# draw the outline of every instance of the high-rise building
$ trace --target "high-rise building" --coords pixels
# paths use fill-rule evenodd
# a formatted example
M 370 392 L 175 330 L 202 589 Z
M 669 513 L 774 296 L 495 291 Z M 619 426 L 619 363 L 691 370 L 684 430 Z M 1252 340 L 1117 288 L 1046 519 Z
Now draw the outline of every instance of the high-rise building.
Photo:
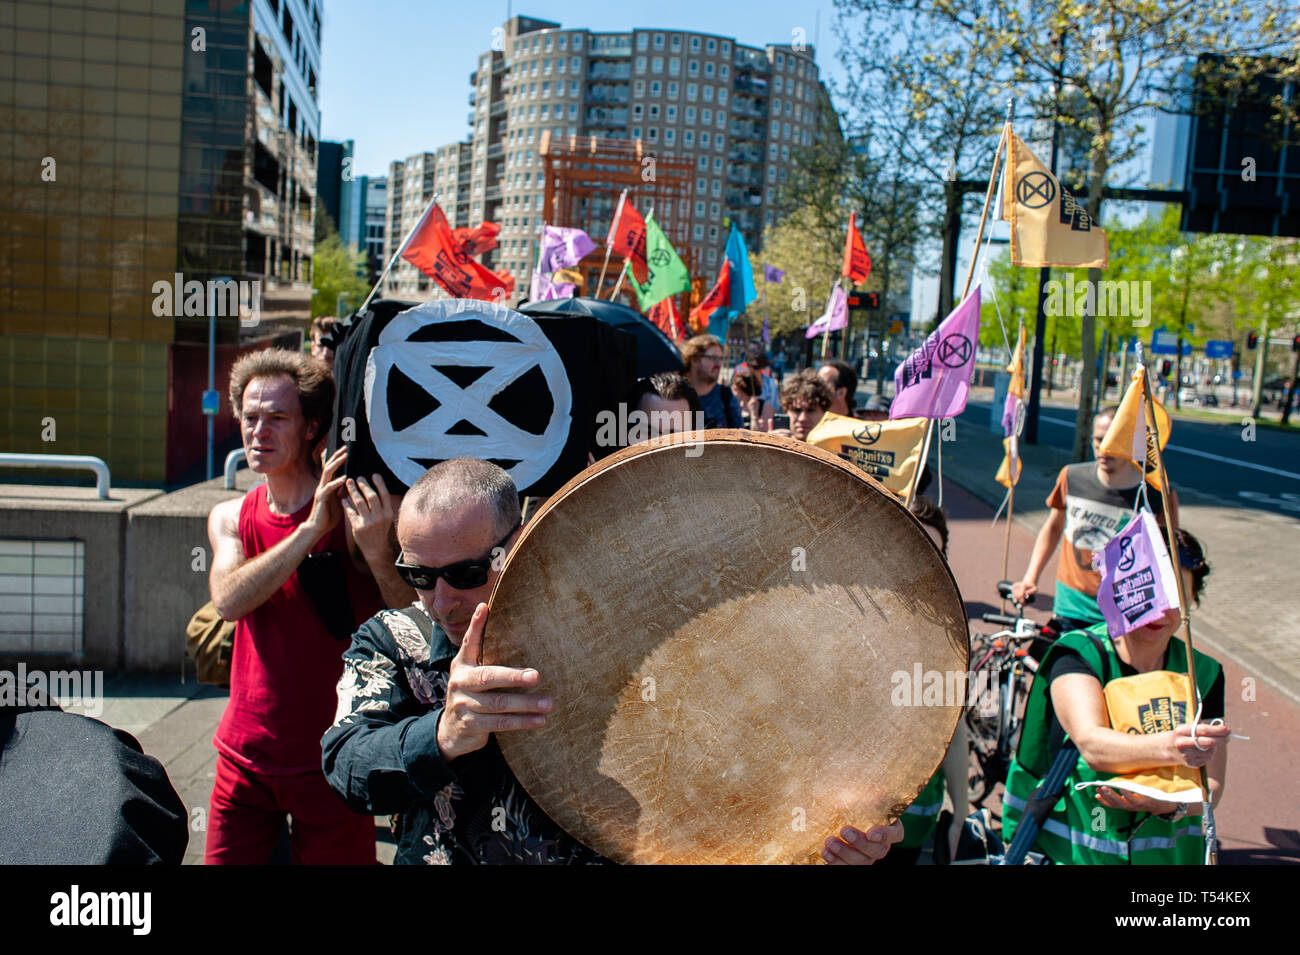
M 501 225 L 500 246 L 481 258 L 486 266 L 511 270 L 519 288 L 526 288 L 546 210 L 540 141 L 544 130 L 563 141 L 575 136 L 641 140 L 645 154 L 689 159 L 696 172 L 690 211 L 678 210 L 679 217 L 693 220 L 691 242 L 705 251 L 702 264 L 709 271 L 719 266 L 726 219 L 736 222 L 751 249 L 760 248 L 762 228 L 774 218 L 773 194 L 792 174 L 795 151 L 813 145 L 819 110 L 829 101 L 810 47 L 775 43 L 759 48 L 742 45 L 733 38 L 666 28 L 639 28 L 619 33 L 599 33 L 518 15 L 503 24 L 500 49 L 483 52 L 470 76 L 470 141 L 450 147 L 461 151 L 457 163 L 457 225 L 488 219 Z M 604 236 L 614 209 L 593 207 L 586 228 L 597 240 Z M 401 242 L 401 235 L 390 221 L 390 242 Z M 393 184 L 390 209 L 399 191 Z
M 375 283 L 385 263 L 384 261 L 387 209 L 387 188 L 388 182 L 386 177 L 362 177 L 362 189 L 365 196 L 364 244 L 367 260 L 367 280 L 369 284 Z
M 440 207 L 452 228 L 470 226 L 469 181 L 470 143 L 463 142 L 443 146 L 435 152 L 419 153 L 391 164 L 387 184 L 387 209 L 384 226 L 386 241 L 385 256 L 391 256 L 414 227 L 436 193 Z M 437 294 L 431 280 L 411 264 L 399 259 L 384 281 L 383 295 L 410 301 L 426 301 Z
M 793 172 L 795 152 L 814 143 L 820 110 L 830 103 L 811 48 L 779 43 L 749 48 L 730 37 L 664 28 L 597 33 L 531 17 L 511 17 L 502 27 L 500 48 L 482 53 L 469 78 L 469 141 L 442 148 L 455 152 L 454 176 L 449 162 L 434 174 L 443 209 L 454 226 L 489 220 L 500 224 L 499 247 L 480 258 L 490 268 L 511 270 L 518 290 L 526 290 L 544 220 L 541 139 L 546 130 L 559 141 L 576 136 L 641 140 L 644 155 L 689 159 L 696 174 L 689 209 L 675 210 L 678 218 L 692 221 L 690 242 L 703 250 L 702 268 L 718 269 L 727 220 L 736 222 L 751 249 L 761 248 L 763 228 L 775 217 L 774 195 Z M 389 254 L 419 213 L 435 188 L 416 157 L 393 164 L 390 174 Z M 386 295 L 429 297 L 429 280 L 404 263 L 386 285 Z M 609 203 L 593 203 L 584 226 L 598 240 L 606 234 L 614 209 Z M 420 191 L 397 180 L 409 181 L 422 175 Z M 455 183 L 455 215 L 449 200 Z
M 296 342 L 309 314 L 319 118 L 315 92 L 320 69 L 320 0 L 254 0 L 244 3 L 196 3 L 191 0 L 98 0 L 64 6 L 41 0 L 8 0 L 0 11 L 0 68 L 6 94 L 0 110 L 0 211 L 7 237 L 0 271 L 0 450 L 93 454 L 108 461 L 115 481 L 176 482 L 201 476 L 206 453 L 201 398 L 206 384 L 208 309 L 225 300 L 216 327 L 219 392 L 240 349 L 266 341 Z M 233 419 L 224 399 L 215 423 L 218 442 L 236 438 Z M 212 283 L 222 277 L 244 284 L 234 305 Z
M 329 216 L 329 220 L 346 243 L 348 235 L 354 225 L 351 219 L 352 183 L 355 179 L 351 171 L 354 149 L 354 140 L 347 140 L 342 142 L 321 141 L 318 148 L 317 185 L 318 212 L 322 210 Z

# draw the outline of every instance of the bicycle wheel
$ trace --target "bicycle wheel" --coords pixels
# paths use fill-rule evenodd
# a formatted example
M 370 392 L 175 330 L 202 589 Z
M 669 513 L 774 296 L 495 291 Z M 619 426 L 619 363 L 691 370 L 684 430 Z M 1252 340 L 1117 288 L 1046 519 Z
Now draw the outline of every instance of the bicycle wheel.
M 1008 715 L 1007 722 L 1000 742 L 1006 755 L 1008 765 L 1018 746 L 1019 737 L 1023 725 L 1025 709 L 1033 676 L 1022 663 L 1018 663 L 1012 671 L 1009 683 L 1009 690 L 1006 711 Z
M 987 658 L 983 666 L 972 674 L 974 685 L 968 688 L 968 707 L 965 715 L 969 737 L 968 746 L 973 757 L 969 796 L 972 805 L 977 806 L 987 798 L 1003 774 L 998 751 L 999 726 L 1001 717 L 997 656 Z M 992 640 L 986 637 L 972 643 L 972 660 L 983 660 L 992 646 Z

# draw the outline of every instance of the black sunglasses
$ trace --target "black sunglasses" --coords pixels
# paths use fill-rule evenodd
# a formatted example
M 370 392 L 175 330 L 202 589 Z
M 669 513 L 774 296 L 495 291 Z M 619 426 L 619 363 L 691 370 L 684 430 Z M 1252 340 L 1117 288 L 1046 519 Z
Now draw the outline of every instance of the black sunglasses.
M 483 586 L 487 581 L 493 560 L 493 552 L 504 546 L 521 525 L 517 524 L 494 546 L 485 558 L 463 561 L 440 568 L 405 563 L 400 558 L 394 565 L 401 578 L 415 590 L 433 591 L 439 577 L 445 579 L 449 586 L 458 590 L 474 589 Z

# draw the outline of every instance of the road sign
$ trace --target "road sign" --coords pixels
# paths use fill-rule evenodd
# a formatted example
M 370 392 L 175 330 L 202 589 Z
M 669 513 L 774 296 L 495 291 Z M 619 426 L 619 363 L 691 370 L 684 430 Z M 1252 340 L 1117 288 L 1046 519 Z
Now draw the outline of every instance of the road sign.
M 1233 353 L 1233 342 L 1230 340 L 1207 340 L 1205 344 L 1205 354 L 1207 359 L 1230 359 Z
M 1153 331 L 1150 350 L 1154 354 L 1166 354 L 1173 355 L 1177 353 L 1177 337 L 1174 333 L 1162 328 Z M 1192 352 L 1190 343 L 1184 342 L 1182 352 L 1183 356 L 1190 356 Z
M 219 412 L 220 402 L 220 393 L 215 390 L 205 390 L 202 395 L 202 400 L 201 409 L 203 414 L 208 415 L 215 415 Z

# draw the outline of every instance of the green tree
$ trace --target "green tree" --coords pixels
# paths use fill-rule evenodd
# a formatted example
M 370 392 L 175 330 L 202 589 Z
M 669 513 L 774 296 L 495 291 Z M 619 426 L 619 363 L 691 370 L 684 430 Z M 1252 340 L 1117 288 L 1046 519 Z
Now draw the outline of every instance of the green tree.
M 786 271 L 786 276 L 780 284 L 766 284 L 767 310 L 772 335 L 787 334 L 809 325 L 824 309 L 831 286 L 839 274 L 842 256 L 842 237 L 823 226 L 815 208 L 805 205 L 782 217 L 764 231 L 762 256 L 751 255 L 751 262 L 762 295 L 762 263 L 771 264 Z
M 312 316 L 336 315 L 341 295 L 343 306 L 350 310 L 358 308 L 370 290 L 364 279 L 366 264 L 364 252 L 348 248 L 342 243 L 338 233 L 332 231 L 327 234 L 323 240 L 316 243 L 313 267 L 313 290 L 311 302 Z

